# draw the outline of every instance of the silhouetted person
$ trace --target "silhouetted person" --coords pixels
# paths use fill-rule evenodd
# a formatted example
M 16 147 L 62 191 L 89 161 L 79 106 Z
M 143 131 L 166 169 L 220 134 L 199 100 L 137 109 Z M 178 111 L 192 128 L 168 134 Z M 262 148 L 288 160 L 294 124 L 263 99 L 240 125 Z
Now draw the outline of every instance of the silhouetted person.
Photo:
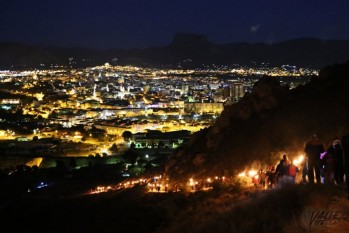
M 343 184 L 344 180 L 344 176 L 343 157 L 343 151 L 340 140 L 334 140 L 334 141 L 332 145 L 327 151 L 327 155 L 331 157 L 333 157 L 334 162 L 333 171 L 333 179 L 335 180 L 337 184 Z
M 291 183 L 295 183 L 296 179 L 296 176 L 299 171 L 300 171 L 298 167 L 292 162 L 293 163 L 289 163 L 287 167 L 288 171 L 288 176 L 289 176 L 291 181 L 293 182 Z
M 288 166 L 290 163 L 289 159 L 288 159 L 287 155 L 283 155 L 283 157 L 280 161 L 276 168 L 277 177 L 280 178 L 286 175 L 288 175 Z
M 301 165 L 302 167 L 302 181 L 305 185 L 307 182 L 307 177 L 309 172 L 308 165 L 308 159 L 306 155 Z
M 309 183 L 314 183 L 314 172 L 315 170 L 316 182 L 320 184 L 321 183 L 320 172 L 320 154 L 324 152 L 324 148 L 322 144 L 319 140 L 317 135 L 313 134 L 310 141 L 306 143 L 305 150 L 304 150 L 307 155 L 308 159 L 308 177 Z
M 272 165 L 272 167 L 271 165 L 266 173 L 267 179 L 268 188 L 272 188 L 276 186 L 276 177 L 277 175 L 275 170 L 276 170 L 274 165 Z
M 266 183 L 266 179 L 267 177 L 265 172 L 261 169 L 260 170 L 258 175 L 259 179 L 258 181 L 259 183 L 262 187 L 264 190 Z
M 324 155 L 322 159 L 322 163 L 324 167 L 324 183 L 334 183 L 334 178 L 336 161 L 335 156 L 331 148 L 333 147 L 331 146 L 328 150 L 326 154 Z
M 349 190 L 349 134 L 348 134 L 342 137 L 343 160 L 343 166 L 346 179 L 347 190 L 348 188 Z

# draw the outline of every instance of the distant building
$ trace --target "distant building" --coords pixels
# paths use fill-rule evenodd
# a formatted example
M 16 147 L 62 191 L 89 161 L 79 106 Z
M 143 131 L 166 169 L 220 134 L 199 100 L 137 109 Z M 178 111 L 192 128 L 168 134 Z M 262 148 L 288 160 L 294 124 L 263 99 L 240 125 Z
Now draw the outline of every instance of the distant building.
M 187 95 L 189 91 L 189 85 L 187 84 L 183 84 L 181 90 L 181 94 L 183 95 Z
M 236 82 L 232 84 L 230 88 L 230 96 L 232 101 L 234 102 L 238 102 L 244 95 L 245 94 L 244 89 L 243 83 L 239 82 Z
M 184 103 L 184 111 L 188 113 L 195 113 L 199 114 L 204 113 L 216 114 L 220 114 L 223 110 L 224 106 L 223 107 L 223 102 L 219 102 L 221 103 Z
M 0 102 L 0 104 L 3 104 L 16 105 L 20 104 L 20 99 L 1 99 Z
M 15 138 L 16 141 L 20 141 L 20 142 L 24 141 L 28 141 L 30 140 L 26 137 L 19 137 Z
M 188 139 L 190 136 L 190 131 L 185 130 L 168 132 L 164 133 L 160 131 L 154 130 L 150 130 L 146 133 L 138 133 L 133 135 L 133 139 L 132 139 L 135 144 L 136 149 L 137 148 L 165 148 L 172 149 L 176 148 L 184 142 L 184 140 Z

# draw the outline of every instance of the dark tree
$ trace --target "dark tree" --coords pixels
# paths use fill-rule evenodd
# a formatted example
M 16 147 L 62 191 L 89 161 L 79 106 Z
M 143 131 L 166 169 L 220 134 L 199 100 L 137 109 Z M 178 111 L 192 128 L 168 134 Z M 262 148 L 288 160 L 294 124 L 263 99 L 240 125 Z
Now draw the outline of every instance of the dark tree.
M 153 164 L 152 166 L 151 162 L 150 162 L 146 163 L 147 164 L 143 167 L 147 170 L 151 170 L 153 168 Z
M 69 163 L 69 167 L 72 168 L 76 168 L 77 165 L 75 159 L 74 158 L 70 158 Z
M 56 168 L 60 170 L 64 170 L 66 168 L 64 162 L 62 160 L 58 159 L 56 161 Z
M 122 157 L 125 161 L 126 162 L 132 164 L 132 165 L 135 164 L 139 155 L 136 151 L 132 150 L 129 150 L 125 152 L 122 156 Z
M 165 147 L 165 143 L 163 141 L 159 141 L 158 146 L 160 148 L 164 148 Z
M 132 136 L 132 132 L 128 131 L 124 131 L 122 134 L 122 138 L 123 137 L 125 141 L 129 141 L 130 140 Z
M 118 148 L 116 144 L 114 143 L 110 148 L 109 150 L 113 153 L 117 153 L 118 152 Z

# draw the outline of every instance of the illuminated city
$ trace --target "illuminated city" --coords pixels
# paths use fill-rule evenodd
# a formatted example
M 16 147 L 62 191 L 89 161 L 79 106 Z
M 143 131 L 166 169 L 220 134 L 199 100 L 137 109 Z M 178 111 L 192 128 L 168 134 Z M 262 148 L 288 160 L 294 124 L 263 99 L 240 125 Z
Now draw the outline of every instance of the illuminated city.
M 19 121 L 31 121 L 30 126 L 14 126 L 16 122 L 12 122 L 5 118 L 1 119 L 3 127 L 0 133 L 2 140 L 22 141 L 22 144 L 32 144 L 31 147 L 35 147 L 36 143 L 30 143 L 34 138 L 41 140 L 44 148 L 35 152 L 37 157 L 50 155 L 61 156 L 95 156 L 96 154 L 108 156 L 115 155 L 116 151 L 110 150 L 113 144 L 119 149 L 117 155 L 127 149 L 133 142 L 136 148 L 176 148 L 192 133 L 211 125 L 220 114 L 225 106 L 238 102 L 245 94 L 250 92 L 255 82 L 262 76 L 278 76 L 282 85 L 287 85 L 292 89 L 299 85 L 304 85 L 312 75 L 317 75 L 318 71 L 308 69 L 285 66 L 278 68 L 251 68 L 241 67 L 237 68 L 219 67 L 208 69 L 185 70 L 181 69 L 156 69 L 127 66 L 112 66 L 107 63 L 103 66 L 81 69 L 64 69 L 17 71 L 0 71 L 2 94 L 12 97 L 2 97 L 1 102 L 1 108 L 4 113 L 16 113 L 23 116 Z M 52 142 L 43 142 L 45 138 L 70 143 L 69 147 L 61 150 L 51 146 Z M 155 144 L 145 137 L 146 131 L 157 131 L 165 134 L 155 139 Z M 22 149 L 13 152 L 7 150 L 9 154 L 28 155 L 30 148 Z M 169 134 L 175 131 L 188 131 L 177 138 Z M 125 131 L 131 132 L 133 137 L 126 141 L 122 136 Z M 171 139 L 161 141 L 161 137 L 170 137 Z M 103 133 L 103 138 L 94 129 Z
M 349 24 L 348 16 L 349 1 L 308 0 L 276 1 L 244 0 L 186 1 L 133 0 L 129 1 L 99 0 L 52 1 L 11 0 L 1 2 L 0 16 L 0 233 L 34 232 L 61 233 L 250 233 L 347 233 L 349 228 Z

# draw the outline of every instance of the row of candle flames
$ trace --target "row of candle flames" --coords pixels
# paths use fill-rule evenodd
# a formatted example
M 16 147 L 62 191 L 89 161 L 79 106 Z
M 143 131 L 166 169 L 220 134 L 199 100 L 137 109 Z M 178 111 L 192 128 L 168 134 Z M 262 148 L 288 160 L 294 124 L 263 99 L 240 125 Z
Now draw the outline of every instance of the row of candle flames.
M 125 189 L 134 187 L 136 185 L 147 185 L 147 192 L 159 192 L 163 193 L 171 191 L 176 192 L 181 191 L 176 183 L 170 185 L 169 178 L 163 178 L 161 174 L 153 177 L 149 179 L 143 178 L 136 180 L 130 180 L 122 182 L 116 185 L 103 186 L 99 186 L 95 189 L 89 191 L 88 194 L 95 194 Z M 212 189 L 213 182 L 219 182 L 224 183 L 229 179 L 224 176 L 216 176 L 213 178 L 208 178 L 205 180 L 195 180 L 191 177 L 187 183 L 189 187 L 188 191 L 207 190 Z M 238 174 L 237 176 L 241 178 L 250 178 L 254 179 L 258 178 L 258 170 L 253 170 L 245 171 Z M 304 160 L 304 156 L 300 155 L 298 158 L 293 160 L 292 163 L 298 167 Z

